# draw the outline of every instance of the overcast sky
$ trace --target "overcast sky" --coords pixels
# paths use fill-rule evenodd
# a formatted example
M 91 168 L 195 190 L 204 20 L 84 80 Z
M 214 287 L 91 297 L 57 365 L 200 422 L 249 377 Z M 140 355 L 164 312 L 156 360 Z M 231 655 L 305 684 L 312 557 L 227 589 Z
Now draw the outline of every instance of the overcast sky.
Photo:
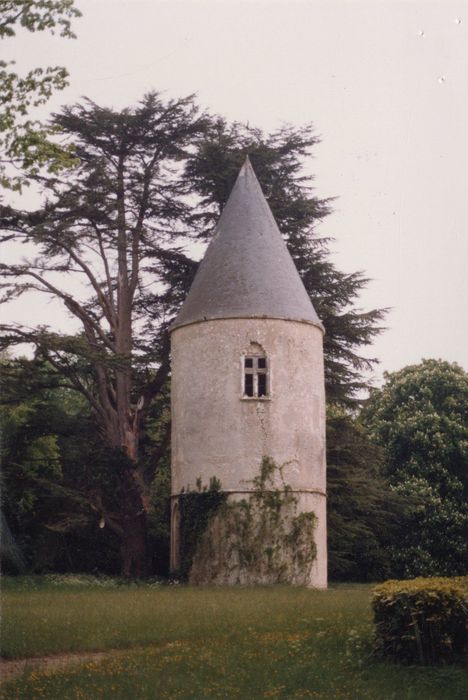
M 468 2 L 376 0 L 367 2 L 322 0 L 210 0 L 77 0 L 84 17 L 75 22 L 77 41 L 64 40 L 46 35 L 24 33 L 4 43 L 4 52 L 17 59 L 19 68 L 58 64 L 65 65 L 70 73 L 70 87 L 51 101 L 51 109 L 87 96 L 101 104 L 122 107 L 133 104 L 150 88 L 165 92 L 168 97 L 179 97 L 196 92 L 200 104 L 215 113 L 272 131 L 286 121 L 296 125 L 312 122 L 322 140 L 307 168 L 315 177 L 316 193 L 322 197 L 336 196 L 335 211 L 319 228 L 320 234 L 334 237 L 333 254 L 337 266 L 345 271 L 363 270 L 372 280 L 360 299 L 361 308 L 390 307 L 386 330 L 369 351 L 382 361 L 376 380 L 383 370 L 393 371 L 428 356 L 458 362 L 468 371 L 468 181 Z M 34 312 L 39 321 L 50 323 L 55 308 L 38 303 L 34 307 L 24 304 L 9 313 L 22 319 Z

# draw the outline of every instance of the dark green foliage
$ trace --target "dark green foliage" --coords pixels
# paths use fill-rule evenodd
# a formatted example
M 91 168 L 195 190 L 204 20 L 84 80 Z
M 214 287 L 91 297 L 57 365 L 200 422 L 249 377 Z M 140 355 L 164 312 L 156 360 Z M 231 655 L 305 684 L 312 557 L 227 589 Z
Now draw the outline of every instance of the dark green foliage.
M 122 451 L 108 449 L 85 401 L 78 393 L 60 387 L 60 377 L 43 361 L 22 359 L 2 361 L 2 397 L 0 412 L 3 429 L 2 460 L 2 505 L 12 536 L 25 560 L 28 570 L 38 572 L 59 571 L 119 573 L 119 542 L 118 533 L 121 490 L 119 474 L 128 467 L 128 459 Z M 165 416 L 161 417 L 161 407 L 155 401 L 146 426 L 147 430 L 142 439 L 142 465 L 154 470 L 153 458 L 160 463 L 151 487 L 151 504 L 148 514 L 148 547 L 151 553 L 151 572 L 160 575 L 168 574 L 170 470 L 167 447 L 155 455 L 161 443 L 161 433 L 166 431 Z M 19 568 L 9 553 L 1 551 L 7 571 L 14 572 Z M 7 545 L 4 533 L 2 544 Z
M 376 652 L 380 655 L 401 663 L 431 665 L 454 662 L 462 658 L 468 650 L 468 577 L 463 578 L 436 578 L 428 579 L 420 578 L 408 581 L 389 581 L 375 588 L 372 605 L 376 630 Z
M 9 526 L 30 571 L 101 571 L 111 573 L 118 572 L 118 542 L 109 527 L 99 527 L 103 512 L 111 509 L 111 500 L 116 491 L 116 483 L 113 470 L 119 457 L 103 448 L 101 437 L 90 415 L 85 401 L 77 394 L 61 386 L 60 378 L 44 361 L 23 359 L 2 361 L 2 399 L 0 410 L 3 431 L 2 454 L 2 507 Z
M 329 405 L 327 415 L 327 496 L 328 546 L 329 580 L 358 581 L 370 581 L 381 580 L 392 574 L 388 548 L 397 538 L 401 519 L 407 506 L 406 501 L 391 490 L 388 481 L 382 474 L 382 450 L 371 442 L 359 421 L 340 407 Z
M 385 384 L 381 390 L 374 390 L 362 415 L 372 436 L 384 447 L 386 457 L 385 470 L 395 482 L 406 476 L 430 478 L 438 481 L 446 494 L 453 488 L 450 477 L 459 479 L 464 490 L 468 490 L 468 374 L 455 363 L 431 359 L 423 361 L 417 365 L 410 365 L 397 372 L 385 374 Z
M 148 514 L 148 549 L 150 558 L 149 569 L 149 574 L 165 577 L 169 575 L 170 547 L 170 528 L 171 514 L 170 510 L 171 500 L 171 474 L 169 449 L 159 461 L 157 470 L 151 486 L 151 504 Z
M 49 295 L 59 301 L 81 326 L 77 335 L 64 334 L 48 327 L 27 328 L 16 325 L 2 326 L 1 348 L 29 342 L 38 356 L 54 367 L 63 385 L 83 394 L 100 430 L 101 440 L 113 456 L 122 449 L 128 457 L 125 470 L 117 459 L 110 499 L 113 503 L 110 521 L 121 542 L 123 575 L 142 575 L 147 567 L 147 518 L 151 505 L 151 485 L 158 463 L 167 450 L 170 428 L 168 405 L 169 352 L 165 321 L 157 304 L 153 305 L 154 287 L 160 280 L 146 267 L 162 248 L 171 247 L 190 210 L 185 200 L 188 189 L 180 173 L 183 161 L 207 122 L 191 98 L 165 101 L 151 92 L 135 107 L 117 112 L 88 102 L 63 109 L 53 120 L 68 142 L 74 143 L 79 162 L 64 175 L 49 175 L 40 180 L 47 199 L 41 208 L 33 212 L 19 211 L 7 206 L 1 208 L 3 238 L 25 243 L 32 256 L 18 264 L 0 265 L 5 301 L 30 292 Z M 65 280 L 69 274 L 80 280 L 73 298 L 68 292 Z M 151 429 L 157 411 L 160 430 Z
M 406 498 L 411 505 L 401 523 L 400 533 L 394 544 L 392 556 L 394 574 L 405 578 L 420 575 L 443 575 L 466 574 L 468 565 L 468 374 L 458 365 L 438 360 L 424 360 L 418 365 L 409 366 L 397 372 L 386 375 L 386 383 L 381 390 L 374 391 L 362 415 L 370 437 L 383 449 L 383 469 L 395 492 Z
M 0 531 L 0 556 L 2 572 L 5 574 L 13 573 L 14 574 L 24 574 L 26 571 L 26 561 L 22 551 L 10 529 L 2 509 L 0 514 L 1 518 Z
M 208 487 L 202 485 L 200 480 L 197 481 L 197 491 L 188 490 L 180 494 L 178 501 L 180 517 L 180 548 L 179 552 L 180 562 L 180 569 L 174 575 L 186 580 L 190 572 L 194 555 L 198 545 L 210 521 L 222 504 L 226 502 L 227 495 L 220 490 L 220 483 L 218 479 L 212 477 Z
M 119 450 L 108 450 L 85 402 L 79 394 L 61 386 L 61 378 L 44 361 L 21 359 L 3 360 L 1 370 L 2 399 L 0 409 L 3 436 L 2 445 L 2 513 L 5 517 L 2 539 L 2 570 L 14 573 L 24 566 L 30 571 L 41 572 L 55 571 L 96 572 L 115 574 L 119 572 L 119 541 L 115 529 L 119 526 L 120 472 L 127 467 L 128 458 Z M 151 506 L 148 514 L 149 524 L 148 543 L 152 558 L 150 572 L 162 575 L 168 574 L 170 469 L 167 448 L 161 453 L 159 466 L 151 490 Z M 147 423 L 147 432 L 142 438 L 142 465 L 154 470 L 155 451 L 161 444 L 161 433 L 165 431 L 165 417 L 161 418 L 160 407 L 155 401 Z

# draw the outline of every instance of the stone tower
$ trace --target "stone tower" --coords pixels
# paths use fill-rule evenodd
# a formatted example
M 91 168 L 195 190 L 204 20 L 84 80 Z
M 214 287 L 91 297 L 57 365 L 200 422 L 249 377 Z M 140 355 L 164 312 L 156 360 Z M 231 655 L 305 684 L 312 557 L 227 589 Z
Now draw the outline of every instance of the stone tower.
M 288 581 L 322 588 L 327 586 L 325 423 L 323 352 L 323 328 L 287 249 L 248 158 L 240 172 L 188 295 L 171 329 L 172 383 L 172 498 L 171 566 L 174 571 L 179 565 L 180 493 L 197 482 L 206 485 L 215 476 L 231 502 L 248 498 L 263 459 L 267 457 L 283 467 L 284 480 L 292 488 L 299 513 L 313 512 L 316 517 L 314 535 L 316 555 L 305 581 L 291 572 Z M 222 574 L 222 560 L 218 575 L 198 582 L 232 583 L 253 581 Z

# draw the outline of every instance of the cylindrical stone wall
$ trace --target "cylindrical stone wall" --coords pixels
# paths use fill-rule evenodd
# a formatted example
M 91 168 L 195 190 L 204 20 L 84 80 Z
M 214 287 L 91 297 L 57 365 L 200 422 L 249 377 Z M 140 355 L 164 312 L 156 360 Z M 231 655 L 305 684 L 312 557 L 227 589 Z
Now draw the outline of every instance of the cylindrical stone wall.
M 296 492 L 299 512 L 314 511 L 318 519 L 315 535 L 317 554 L 310 581 L 310 586 L 325 587 L 327 583 L 326 521 L 325 410 L 322 330 L 310 323 L 276 319 L 257 318 L 253 319 L 219 319 L 200 322 L 177 328 L 171 334 L 172 385 L 172 494 L 174 498 L 183 491 L 194 489 L 198 479 L 207 487 L 212 477 L 219 479 L 223 491 L 235 494 L 247 493 L 252 487 L 252 479 L 258 475 L 263 456 L 270 457 L 279 465 L 284 465 L 283 473 L 285 481 Z M 243 359 L 246 355 L 266 355 L 269 375 L 269 396 L 264 398 L 243 398 Z M 177 553 L 174 546 L 178 539 L 173 522 L 172 566 L 176 565 Z

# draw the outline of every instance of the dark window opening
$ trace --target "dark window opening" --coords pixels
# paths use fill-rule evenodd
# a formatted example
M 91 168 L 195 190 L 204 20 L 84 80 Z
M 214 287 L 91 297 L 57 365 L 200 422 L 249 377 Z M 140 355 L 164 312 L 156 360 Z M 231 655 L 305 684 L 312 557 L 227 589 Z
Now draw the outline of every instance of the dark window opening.
M 253 374 L 245 374 L 244 390 L 244 394 L 249 397 L 253 397 L 254 395 L 254 387 L 253 378 L 254 380 Z
M 244 379 L 243 396 L 251 398 L 266 397 L 269 393 L 269 387 L 267 358 L 263 356 L 250 356 L 244 358 Z
M 261 397 L 266 396 L 267 394 L 266 378 L 266 374 L 259 374 L 258 377 L 258 396 Z

